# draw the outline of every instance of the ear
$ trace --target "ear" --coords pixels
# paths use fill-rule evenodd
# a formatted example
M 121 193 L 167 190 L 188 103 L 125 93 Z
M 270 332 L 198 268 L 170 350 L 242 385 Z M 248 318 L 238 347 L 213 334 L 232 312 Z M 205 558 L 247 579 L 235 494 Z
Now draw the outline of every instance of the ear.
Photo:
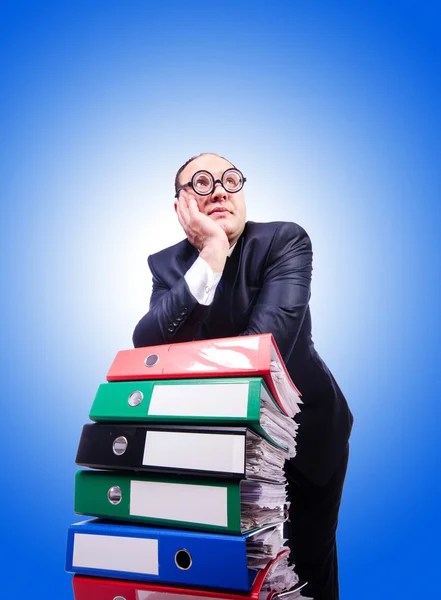
M 177 213 L 178 202 L 178 199 L 175 199 L 174 202 L 174 208 Z

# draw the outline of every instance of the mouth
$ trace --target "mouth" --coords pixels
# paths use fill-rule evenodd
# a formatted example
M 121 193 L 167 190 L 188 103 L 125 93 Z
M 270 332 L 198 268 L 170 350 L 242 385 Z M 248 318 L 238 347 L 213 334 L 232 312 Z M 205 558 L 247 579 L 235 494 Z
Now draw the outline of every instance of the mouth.
M 226 209 L 221 207 L 216 207 L 218 208 L 215 208 L 211 211 L 210 211 L 209 215 L 226 213 L 230 213 L 231 212 Z

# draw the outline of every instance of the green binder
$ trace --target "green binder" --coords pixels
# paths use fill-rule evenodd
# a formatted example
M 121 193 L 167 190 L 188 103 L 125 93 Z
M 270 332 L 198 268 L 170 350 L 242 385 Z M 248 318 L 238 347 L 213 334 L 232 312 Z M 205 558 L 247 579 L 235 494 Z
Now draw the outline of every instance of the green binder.
M 295 438 L 297 425 L 292 419 L 284 414 L 274 400 L 262 378 L 250 378 L 186 379 L 170 380 L 147 380 L 112 382 L 100 385 L 89 415 L 91 420 L 103 422 L 185 423 L 203 425 L 247 426 L 274 444 L 288 451 L 290 457 L 295 455 Z
M 100 517 L 113 520 L 132 521 L 153 526 L 164 526 L 174 528 L 226 533 L 240 535 L 254 530 L 265 525 L 282 523 L 285 519 L 286 499 L 285 485 L 245 480 L 237 481 L 215 481 L 204 478 L 171 478 L 156 476 L 133 475 L 117 471 L 84 471 L 77 471 L 75 482 L 75 504 L 74 509 L 77 514 Z

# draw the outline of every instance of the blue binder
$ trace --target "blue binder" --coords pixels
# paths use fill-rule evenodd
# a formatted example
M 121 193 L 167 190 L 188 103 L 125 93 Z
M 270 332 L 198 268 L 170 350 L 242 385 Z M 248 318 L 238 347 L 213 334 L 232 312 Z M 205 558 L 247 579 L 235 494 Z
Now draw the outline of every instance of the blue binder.
M 69 527 L 66 560 L 66 571 L 84 575 L 132 580 L 245 592 L 250 592 L 258 571 L 247 568 L 247 554 L 246 541 L 250 534 L 238 536 L 136 526 L 104 521 L 99 518 L 74 524 Z

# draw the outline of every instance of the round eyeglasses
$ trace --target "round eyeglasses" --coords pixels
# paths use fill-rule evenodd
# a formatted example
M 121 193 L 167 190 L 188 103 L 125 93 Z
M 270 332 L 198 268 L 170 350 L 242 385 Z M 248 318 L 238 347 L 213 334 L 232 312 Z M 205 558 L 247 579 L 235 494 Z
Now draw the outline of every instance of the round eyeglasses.
M 178 198 L 180 190 L 190 186 L 198 195 L 206 196 L 212 193 L 217 183 L 221 184 L 228 193 L 235 193 L 241 190 L 246 180 L 241 171 L 235 168 L 230 168 L 223 173 L 220 179 L 215 180 L 213 176 L 209 171 L 201 170 L 196 172 L 192 177 L 191 181 L 178 187 L 176 191 L 175 198 Z

